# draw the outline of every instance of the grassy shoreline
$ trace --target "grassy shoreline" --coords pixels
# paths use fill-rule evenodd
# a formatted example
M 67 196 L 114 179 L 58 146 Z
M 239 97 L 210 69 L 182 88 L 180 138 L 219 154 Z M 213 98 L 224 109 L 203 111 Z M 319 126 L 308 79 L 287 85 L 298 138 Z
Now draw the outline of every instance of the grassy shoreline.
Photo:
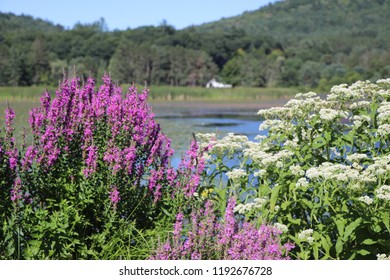
M 150 91 L 149 96 L 149 101 L 205 101 L 209 102 L 218 101 L 236 101 L 267 100 L 284 99 L 293 97 L 297 93 L 301 91 L 299 88 L 257 88 L 241 87 L 226 89 L 219 89 L 199 87 L 184 87 L 162 86 L 152 86 L 148 87 Z M 0 87 L 0 100 L 38 100 L 42 93 L 47 90 L 53 94 L 54 94 L 57 87 L 51 86 L 33 86 L 29 87 Z M 123 92 L 125 92 L 129 85 L 122 85 Z M 145 86 L 137 85 L 140 90 Z

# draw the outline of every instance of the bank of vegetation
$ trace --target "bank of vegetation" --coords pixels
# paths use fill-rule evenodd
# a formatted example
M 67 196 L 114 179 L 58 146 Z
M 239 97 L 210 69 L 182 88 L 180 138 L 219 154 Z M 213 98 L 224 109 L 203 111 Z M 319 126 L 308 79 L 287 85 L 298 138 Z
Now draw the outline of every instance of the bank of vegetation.
M 146 26 L 134 29 L 109 31 L 103 19 L 91 24 L 77 24 L 71 29 L 25 15 L 19 16 L 8 13 L 0 13 L 0 86 L 57 85 L 62 78 L 64 69 L 71 72 L 75 71 L 86 78 L 90 73 L 100 77 L 107 70 L 118 83 L 147 83 L 152 85 L 189 86 L 204 86 L 209 79 L 215 77 L 234 86 L 265 87 L 280 87 L 303 86 L 327 90 L 331 85 L 344 82 L 349 83 L 359 80 L 376 80 L 390 75 L 390 40 L 388 35 L 390 7 L 390 0 L 357 1 L 341 0 L 334 1 L 320 0 L 286 0 L 279 1 L 251 12 L 199 26 L 193 26 L 178 30 L 165 21 L 158 26 Z

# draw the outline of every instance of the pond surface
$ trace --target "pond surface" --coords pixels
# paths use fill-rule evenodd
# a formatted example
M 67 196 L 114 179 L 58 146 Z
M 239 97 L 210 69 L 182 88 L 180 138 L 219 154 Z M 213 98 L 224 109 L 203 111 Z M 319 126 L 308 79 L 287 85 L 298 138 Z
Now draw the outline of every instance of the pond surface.
M 236 134 L 245 135 L 252 140 L 259 134 L 259 125 L 260 123 L 255 116 L 250 119 L 238 115 L 236 117 L 229 115 L 230 116 L 208 117 L 199 117 L 177 118 L 157 118 L 157 121 L 161 124 L 163 132 L 172 139 L 172 146 L 175 150 L 175 154 L 172 163 L 175 167 L 177 165 L 183 155 L 185 155 L 185 151 L 189 148 L 190 142 L 193 138 L 192 134 L 203 133 L 216 133 L 220 138 L 231 132 Z

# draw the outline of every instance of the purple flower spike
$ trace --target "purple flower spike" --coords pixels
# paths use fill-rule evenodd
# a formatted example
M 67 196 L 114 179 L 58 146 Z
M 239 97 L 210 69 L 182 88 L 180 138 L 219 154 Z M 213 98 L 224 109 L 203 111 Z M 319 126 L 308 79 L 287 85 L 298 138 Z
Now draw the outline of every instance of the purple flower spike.
M 111 203 L 112 203 L 114 209 L 116 209 L 118 202 L 119 204 L 120 198 L 120 194 L 116 186 L 111 186 L 111 190 L 109 195 Z

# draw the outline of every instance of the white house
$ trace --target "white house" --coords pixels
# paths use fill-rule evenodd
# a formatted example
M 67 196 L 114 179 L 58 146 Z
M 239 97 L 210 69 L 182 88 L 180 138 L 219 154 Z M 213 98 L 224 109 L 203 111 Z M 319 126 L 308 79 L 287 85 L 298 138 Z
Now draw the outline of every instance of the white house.
M 206 84 L 206 88 L 232 88 L 232 85 L 230 84 L 224 84 L 220 82 L 218 82 L 214 79 L 212 79 Z

